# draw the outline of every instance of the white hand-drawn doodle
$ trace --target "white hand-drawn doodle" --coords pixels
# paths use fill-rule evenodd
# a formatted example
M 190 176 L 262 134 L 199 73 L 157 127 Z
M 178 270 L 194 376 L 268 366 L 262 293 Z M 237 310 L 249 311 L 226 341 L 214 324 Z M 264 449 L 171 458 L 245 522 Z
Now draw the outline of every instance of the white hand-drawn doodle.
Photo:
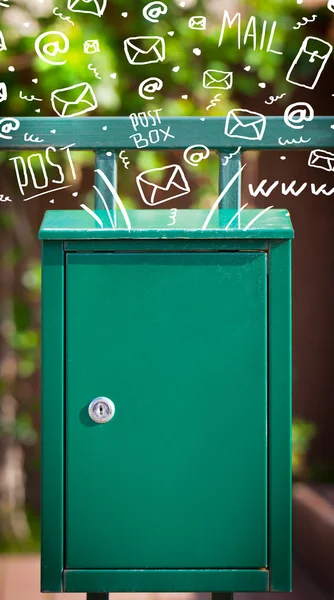
M 11 6 L 8 4 L 8 0 L 2 0 L 0 3 L 0 7 L 8 8 Z
M 179 165 L 175 164 L 156 169 L 152 169 L 141 173 L 136 178 L 137 185 L 142 199 L 149 206 L 161 204 L 188 194 L 190 191 L 190 187 L 182 169 Z M 166 174 L 168 177 L 165 184 L 161 184 L 153 183 L 150 179 L 151 174 L 155 175 L 159 173 Z M 159 191 L 160 195 L 158 200 L 155 199 Z
M 281 188 L 280 193 L 285 196 L 290 194 L 296 197 L 306 190 L 308 186 L 308 182 L 304 182 L 298 189 L 295 189 L 296 184 L 296 180 L 292 181 L 289 185 L 283 182 L 281 184 L 278 180 L 274 182 L 265 189 L 268 179 L 263 179 L 254 190 L 252 183 L 248 185 L 249 192 L 252 197 L 257 197 L 259 194 L 265 197 L 269 197 L 275 188 L 278 192 L 278 187 L 280 184 Z M 327 184 L 321 184 L 318 188 L 314 183 L 310 183 L 311 193 L 318 196 L 318 195 L 322 194 L 326 196 L 330 196 L 334 194 L 334 187 L 327 191 Z
M 307 37 L 304 41 L 288 72 L 286 79 L 289 83 L 309 89 L 313 89 L 315 88 L 326 65 L 332 53 L 333 46 L 319 38 L 311 37 Z M 312 82 L 305 83 L 304 78 L 304 72 L 308 73 L 310 71 L 310 67 L 314 66 L 316 68 Z
M 91 14 L 100 17 L 104 14 L 105 9 L 107 5 L 107 0 L 68 0 L 68 4 L 67 7 L 69 11 L 75 12 Z
M 112 228 L 115 229 L 115 224 L 113 220 L 111 215 L 110 210 L 106 201 L 101 191 L 94 185 L 93 187 L 96 192 L 100 198 L 103 204 L 110 222 Z
M 206 30 L 206 17 L 204 16 L 194 16 L 190 18 L 188 22 L 188 26 L 190 29 L 202 31 L 202 30 Z
M 84 43 L 84 53 L 88 54 L 92 54 L 100 52 L 99 41 L 97 40 L 86 40 Z
M 126 57 L 129 63 L 135 65 L 144 65 L 157 63 L 165 61 L 165 41 L 163 37 L 143 36 L 127 38 L 124 42 L 124 49 Z
M 334 12 L 334 0 L 328 0 L 327 7 L 327 8 L 333 12 Z
M 147 100 L 154 100 L 154 96 L 149 95 L 161 90 L 163 86 L 163 81 L 160 79 L 156 77 L 151 77 L 145 80 L 140 84 L 138 92 L 141 97 Z
M 291 140 L 287 140 L 289 139 L 283 140 L 281 136 L 278 141 L 279 141 L 279 144 L 283 146 L 288 145 L 298 144 L 307 143 L 312 139 L 310 138 L 309 138 L 306 140 L 305 141 L 301 136 L 299 140 L 294 139 L 294 138 Z
M 169 225 L 167 226 L 172 226 L 176 224 L 176 220 L 177 210 L 179 209 L 174 208 L 172 209 L 171 210 L 171 214 L 169 218 L 171 219 L 171 222 L 167 224 Z
M 63 20 L 68 21 L 73 27 L 74 25 L 74 23 L 69 16 L 65 16 L 60 12 L 59 11 L 58 7 L 55 7 L 53 10 L 53 14 Z
M 55 65 L 61 65 L 66 64 L 67 60 L 59 61 L 50 60 L 50 57 L 54 57 L 59 54 L 66 54 L 68 51 L 70 46 L 68 37 L 61 32 L 55 31 L 51 31 L 43 33 L 36 38 L 35 43 L 35 51 L 39 58 L 48 64 Z M 53 38 L 58 37 L 55 41 L 50 41 L 45 44 L 45 38 Z
M 213 108 L 220 102 L 220 98 L 222 94 L 220 93 L 219 93 L 214 96 L 215 97 L 211 100 L 210 104 L 206 107 L 207 112 L 208 111 L 212 108 Z
M 206 70 L 203 75 L 203 87 L 207 89 L 217 89 L 228 90 L 232 88 L 233 84 L 233 72 L 227 72 L 216 70 Z
M 125 152 L 124 150 L 120 152 L 119 156 L 121 160 L 122 161 L 125 168 L 128 169 L 128 165 L 130 164 L 130 161 L 127 156 L 124 156 Z
M 167 14 L 168 10 L 167 6 L 163 2 L 157 1 L 153 1 L 145 6 L 143 9 L 143 15 L 145 19 L 153 23 L 158 23 L 159 21 L 159 17 L 162 15 Z
M 0 103 L 6 101 L 7 99 L 8 94 L 7 93 L 7 87 L 5 82 L 1 82 L 0 85 Z
M 244 164 L 234 175 L 231 179 L 227 184 L 218 197 L 211 208 L 207 217 L 206 218 L 202 227 L 202 230 L 206 230 L 210 222 L 213 215 L 219 206 L 221 202 L 227 193 L 234 184 L 240 177 L 242 172 L 246 166 L 246 164 Z
M 59 175 L 59 179 L 52 179 L 51 183 L 62 185 L 65 181 L 65 175 L 62 167 L 51 159 L 50 152 L 57 153 L 56 148 L 50 146 L 45 151 L 45 159 L 41 152 L 30 155 L 25 160 L 21 155 L 8 160 L 13 161 L 18 185 L 22 195 L 25 196 L 25 190 L 29 185 L 29 171 L 34 189 L 46 189 L 49 185 L 49 178 L 47 173 L 46 166 L 50 166 L 58 170 Z M 72 173 L 73 180 L 76 180 L 76 173 L 70 151 L 70 149 L 74 144 L 60 149 L 60 151 L 66 150 L 67 159 Z M 43 192 L 23 199 L 27 201 L 37 197 L 56 192 L 71 187 L 71 185 L 67 185 L 51 190 L 47 190 Z M 43 180 L 42 185 L 39 185 L 37 179 L 37 172 L 39 177 L 43 175 Z
M 132 127 L 136 132 L 139 126 L 146 128 L 149 127 L 155 127 L 157 123 L 161 125 L 161 120 L 158 113 L 162 111 L 162 109 L 156 109 L 153 111 L 149 110 L 147 113 L 143 112 L 137 114 L 133 112 L 129 117 L 131 121 Z M 152 124 L 150 121 L 151 118 Z M 155 117 L 154 114 L 152 114 L 155 113 Z
M 22 91 L 21 92 L 20 90 L 19 95 L 20 98 L 29 102 L 35 101 L 42 102 L 43 100 L 39 98 L 38 98 L 33 95 L 29 97 L 24 95 Z
M 233 216 L 225 228 L 226 232 L 230 227 L 235 220 L 238 219 L 237 224 L 237 228 L 240 228 L 240 220 L 239 218 L 241 213 L 248 205 L 248 203 L 245 203 L 244 205 L 240 207 L 240 208 Z
M 266 104 L 270 105 L 279 100 L 285 96 L 286 96 L 286 93 L 284 93 L 279 96 L 273 97 L 275 96 L 270 96 L 269 99 L 269 101 L 265 101 L 265 105 Z
M 30 134 L 27 131 L 24 135 L 24 141 L 29 142 L 40 143 L 44 142 L 44 139 L 39 138 L 37 135 L 35 138 L 33 134 L 28 135 Z
M 246 45 L 250 39 L 254 50 L 265 50 L 269 52 L 281 55 L 284 53 L 283 52 L 272 49 L 277 23 L 275 20 L 271 25 L 269 36 L 267 36 L 267 28 L 268 22 L 262 19 L 258 24 L 255 16 L 251 16 L 249 19 L 245 29 L 244 35 L 242 38 L 241 23 L 241 13 L 239 12 L 235 14 L 233 18 L 230 17 L 229 13 L 226 9 L 224 13 L 218 46 L 220 47 L 223 43 L 226 27 L 231 29 L 235 21 L 237 22 L 237 33 L 238 49 L 241 49 L 242 40 L 244 45 Z M 259 31 L 260 44 L 257 43 Z
M 225 135 L 234 138 L 239 138 L 249 140 L 262 140 L 266 127 L 266 118 L 262 114 L 244 109 L 232 109 L 227 116 L 225 127 Z M 245 117 L 251 118 L 244 122 L 241 119 Z
M 103 227 L 103 223 L 100 217 L 92 210 L 84 204 L 80 204 L 80 207 L 87 212 L 90 216 L 94 218 L 95 221 L 99 224 L 102 229 Z
M 190 146 L 184 151 L 183 158 L 187 164 L 197 167 L 202 160 L 206 160 L 210 155 L 210 150 L 205 145 L 199 144 L 195 144 L 197 145 Z
M 95 172 L 100 176 L 111 193 L 117 206 L 118 206 L 122 214 L 128 230 L 131 231 L 131 223 L 127 212 L 123 203 L 118 194 L 116 190 L 104 172 L 100 169 L 96 169 Z
M 51 102 L 53 110 L 61 117 L 70 117 L 82 115 L 92 111 L 99 107 L 93 90 L 89 83 L 85 82 L 68 87 L 56 90 L 51 93 Z
M 12 201 L 8 196 L 4 196 L 3 194 L 0 194 L 0 202 L 12 202 Z
M 320 149 L 314 149 L 310 154 L 308 161 L 308 166 L 324 170 L 330 172 L 334 172 L 334 153 Z
M 175 137 L 170 132 L 171 127 L 169 126 L 165 129 L 153 129 L 147 133 L 145 138 L 139 132 L 130 136 L 130 139 L 133 139 L 137 148 L 142 148 L 146 147 L 150 144 L 155 144 L 161 141 L 165 142 L 169 138 L 174 139 Z M 130 120 L 135 131 L 138 130 L 139 125 L 145 128 L 156 126 L 156 122 L 161 123 L 158 113 L 163 109 L 157 109 L 153 111 L 138 113 L 138 116 L 135 112 L 130 115 Z M 163 139 L 161 139 L 161 134 L 163 134 Z M 154 117 L 154 112 L 156 116 Z M 153 123 L 150 122 L 151 119 Z
M 222 162 L 222 166 L 224 166 L 225 167 L 233 157 L 240 153 L 241 149 L 241 146 L 239 146 L 236 150 L 235 152 L 231 153 L 228 155 L 224 156 Z
M 313 18 L 309 19 L 305 17 L 302 18 L 302 21 L 299 22 L 292 28 L 296 30 L 301 29 L 299 28 L 306 25 L 306 24 L 314 22 L 317 17 L 317 15 L 312 15 L 312 17 Z
M 314 116 L 314 112 L 313 107 L 309 104 L 305 102 L 297 102 L 290 105 L 286 108 L 284 115 L 284 121 L 286 125 L 292 128 L 297 129 L 302 129 L 304 126 L 303 122 L 309 122 L 313 120 Z M 302 125 L 299 124 L 302 123 Z
M 3 33 L 2 32 L 1 30 L 0 32 L 0 52 L 2 51 L 6 51 L 7 49 Z
M 98 70 L 91 64 L 89 64 L 88 67 L 89 70 L 93 71 L 94 74 L 97 79 L 101 80 L 103 78 L 101 78 Z
M 246 231 L 250 229 L 254 223 L 258 221 L 261 217 L 273 208 L 273 206 L 269 206 L 262 211 L 248 223 L 248 225 L 242 230 L 245 231 Z
M 4 119 L 0 119 L 0 138 L 9 140 L 13 139 L 11 135 L 9 135 L 11 131 L 15 131 L 19 129 L 20 125 L 20 123 L 18 119 L 12 118 L 2 118 Z

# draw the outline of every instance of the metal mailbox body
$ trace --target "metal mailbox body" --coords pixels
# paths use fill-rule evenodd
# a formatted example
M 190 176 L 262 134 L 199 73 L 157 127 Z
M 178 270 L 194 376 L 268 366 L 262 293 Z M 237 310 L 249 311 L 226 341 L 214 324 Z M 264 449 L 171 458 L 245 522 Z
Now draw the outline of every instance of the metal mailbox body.
M 103 229 L 84 211 L 47 211 L 39 234 L 43 244 L 43 275 L 42 298 L 43 330 L 42 380 L 43 392 L 42 431 L 42 590 L 51 592 L 200 591 L 285 591 L 291 589 L 291 244 L 293 233 L 289 216 L 285 210 L 269 211 L 250 227 L 246 227 L 259 211 L 244 210 L 237 228 L 225 228 L 234 212 L 226 209 L 223 218 L 217 213 L 205 231 L 201 227 L 208 211 L 178 211 L 177 225 L 169 226 L 170 210 L 130 211 L 131 232 L 120 221 L 116 229 L 111 229 L 102 210 Z M 100 395 L 112 400 L 116 413 L 108 423 L 95 423 L 88 414 L 89 403 Z

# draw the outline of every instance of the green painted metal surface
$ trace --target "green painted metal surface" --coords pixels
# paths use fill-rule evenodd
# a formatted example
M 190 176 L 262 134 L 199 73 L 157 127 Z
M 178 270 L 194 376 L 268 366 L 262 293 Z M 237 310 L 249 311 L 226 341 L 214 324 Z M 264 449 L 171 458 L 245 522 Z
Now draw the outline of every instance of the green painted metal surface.
M 127 211 L 132 225 L 131 232 L 127 229 L 121 215 L 117 215 L 117 228 L 112 230 L 106 211 L 96 211 L 104 226 L 103 228 L 88 214 L 84 210 L 46 211 L 39 235 L 40 239 L 51 239 L 74 240 L 127 238 L 198 239 L 258 239 L 293 238 L 293 231 L 289 213 L 283 209 L 273 209 L 263 214 L 261 210 L 246 210 L 241 213 L 241 222 L 238 228 L 237 218 L 234 225 L 226 229 L 228 224 L 236 213 L 236 211 L 229 209 L 214 212 L 208 229 L 202 229 L 209 212 L 205 210 L 182 210 L 178 211 L 176 226 L 170 226 L 170 210 L 139 210 Z M 262 215 L 246 231 L 245 229 L 257 215 Z M 223 213 L 221 218 L 218 213 Z
M 67 256 L 66 287 L 66 567 L 72 569 L 151 568 L 263 568 L 267 566 L 267 369 L 266 253 L 73 253 Z M 93 423 L 88 414 L 88 405 L 96 396 L 106 396 L 115 402 L 116 412 L 111 422 L 102 425 Z
M 16 131 L 11 132 L 12 139 L 0 139 L 0 149 L 12 149 L 45 148 L 49 146 L 60 148 L 75 143 L 75 150 L 113 150 L 117 151 L 128 149 L 136 150 L 135 141 L 129 137 L 134 133 L 130 117 L 85 117 L 61 119 L 57 117 L 27 117 L 18 119 L 20 126 Z M 205 144 L 208 148 L 223 151 L 234 151 L 240 146 L 242 150 L 258 149 L 283 149 L 278 140 L 280 136 L 291 139 L 291 128 L 285 124 L 283 117 L 266 117 L 266 129 L 262 141 L 228 137 L 225 133 L 226 117 L 205 117 L 204 121 L 199 117 L 161 117 L 160 129 L 167 130 L 170 126 L 170 133 L 175 137 L 164 140 L 165 136 L 161 136 L 161 140 L 155 144 L 150 144 L 142 151 L 177 149 L 183 150 L 192 145 Z M 333 132 L 331 128 L 333 117 L 316 117 L 310 122 L 304 124 L 303 133 L 304 140 L 309 140 L 303 144 L 303 148 L 333 148 Z M 24 135 L 25 131 L 43 138 L 43 142 L 38 144 L 24 141 Z M 300 149 L 300 144 L 296 143 L 289 145 L 289 149 Z M 242 117 L 241 121 L 245 123 L 252 119 Z M 56 134 L 51 133 L 52 129 L 56 129 Z M 284 152 L 288 151 L 285 146 Z
M 93 591 L 97 589 L 101 591 L 132 592 L 228 592 L 232 589 L 236 592 L 248 591 L 253 592 L 264 592 L 269 590 L 269 572 L 265 570 L 221 570 L 217 569 L 213 570 L 172 570 L 157 570 L 153 571 L 148 569 L 140 570 L 108 570 L 99 569 L 95 570 L 64 570 L 64 592 L 76 592 Z

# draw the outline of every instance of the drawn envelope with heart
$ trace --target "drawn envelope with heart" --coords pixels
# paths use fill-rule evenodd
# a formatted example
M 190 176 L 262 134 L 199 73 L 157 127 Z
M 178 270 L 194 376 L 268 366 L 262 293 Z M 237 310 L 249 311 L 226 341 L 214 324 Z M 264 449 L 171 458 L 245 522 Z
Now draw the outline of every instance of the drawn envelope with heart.
M 309 157 L 308 164 L 311 167 L 322 169 L 329 172 L 334 172 L 334 153 L 320 149 L 316 149 L 311 152 Z
M 190 188 L 183 171 L 179 165 L 174 164 L 169 166 L 146 171 L 137 176 L 136 181 L 141 196 L 144 202 L 150 206 L 160 204 L 187 194 L 190 192 Z M 162 184 L 151 181 L 161 174 L 164 179 L 167 175 L 166 183 Z
M 233 72 L 226 72 L 218 70 L 206 70 L 203 75 L 203 84 L 204 88 L 209 89 L 215 89 L 228 90 L 232 88 L 233 82 Z
M 101 17 L 105 10 L 107 4 L 107 0 L 68 0 L 67 8 L 73 12 L 78 12 L 92 14 Z
M 81 115 L 94 110 L 98 107 L 98 103 L 92 88 L 86 81 L 85 83 L 76 84 L 67 88 L 64 88 L 53 91 L 51 95 L 51 102 L 53 110 L 61 117 L 72 117 Z
M 142 65 L 151 64 L 164 61 L 165 57 L 165 41 L 163 37 L 146 36 L 130 37 L 124 41 L 124 51 L 129 63 L 135 65 Z
M 239 138 L 249 140 L 262 140 L 266 127 L 266 118 L 262 114 L 244 109 L 233 109 L 228 113 L 225 128 L 225 135 L 234 138 Z M 245 117 L 248 117 L 247 121 L 241 120 Z

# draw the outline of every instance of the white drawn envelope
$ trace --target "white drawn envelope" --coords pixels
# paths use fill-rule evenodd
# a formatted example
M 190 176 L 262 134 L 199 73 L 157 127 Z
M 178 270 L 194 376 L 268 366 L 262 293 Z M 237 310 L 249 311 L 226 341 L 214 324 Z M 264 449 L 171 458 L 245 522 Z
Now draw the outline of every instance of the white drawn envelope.
M 73 12 L 78 12 L 92 14 L 101 17 L 105 10 L 107 4 L 107 0 L 68 0 L 67 8 Z
M 89 54 L 97 53 L 100 52 L 99 43 L 99 41 L 97 40 L 86 40 L 84 43 L 84 53 Z
M 209 89 L 218 89 L 227 90 L 232 88 L 233 82 L 233 72 L 226 72 L 218 70 L 206 70 L 203 75 L 203 84 L 204 88 Z
M 190 188 L 183 171 L 180 166 L 175 164 L 160 168 L 146 171 L 137 176 L 136 181 L 141 196 L 144 202 L 150 206 L 160 204 L 187 194 L 190 192 Z M 166 184 L 158 184 L 150 181 L 150 174 L 159 173 L 160 172 L 165 172 L 168 177 Z M 160 191 L 158 201 L 155 200 L 158 191 Z
M 318 168 L 330 172 L 334 172 L 334 153 L 320 149 L 316 149 L 311 152 L 309 157 L 308 164 L 311 167 Z
M 127 38 L 124 42 L 124 51 L 129 63 L 135 65 L 142 65 L 151 64 L 164 61 L 165 57 L 165 41 L 163 37 L 143 36 Z
M 56 90 L 51 93 L 51 102 L 53 110 L 61 117 L 72 117 L 81 115 L 94 110 L 98 107 L 98 103 L 92 88 L 86 81 L 69 87 Z
M 235 138 L 239 138 L 251 140 L 262 140 L 265 132 L 266 124 L 266 118 L 262 114 L 244 109 L 233 109 L 228 113 L 225 128 L 225 134 L 230 137 Z M 248 122 L 242 122 L 241 117 L 252 117 Z
M 202 16 L 194 16 L 189 19 L 188 25 L 190 29 L 197 30 L 205 30 L 206 28 L 206 17 Z

